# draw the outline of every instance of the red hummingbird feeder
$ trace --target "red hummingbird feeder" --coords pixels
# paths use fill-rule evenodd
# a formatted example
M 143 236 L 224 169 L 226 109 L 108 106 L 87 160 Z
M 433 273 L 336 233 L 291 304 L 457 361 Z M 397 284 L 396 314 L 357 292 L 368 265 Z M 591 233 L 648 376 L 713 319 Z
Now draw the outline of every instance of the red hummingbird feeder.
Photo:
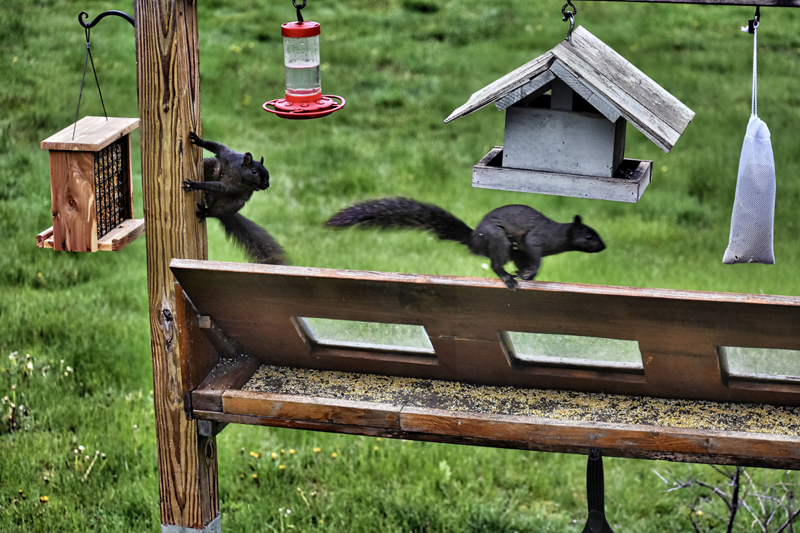
M 285 82 L 286 86 L 285 97 L 265 102 L 262 107 L 266 111 L 287 119 L 310 119 L 324 117 L 344 107 L 346 99 L 335 95 L 323 95 L 321 91 L 319 42 L 320 24 L 312 21 L 304 21 L 301 12 L 306 5 L 306 0 L 300 6 L 293 0 L 293 5 L 297 9 L 298 21 L 285 23 L 281 27 L 284 43 Z

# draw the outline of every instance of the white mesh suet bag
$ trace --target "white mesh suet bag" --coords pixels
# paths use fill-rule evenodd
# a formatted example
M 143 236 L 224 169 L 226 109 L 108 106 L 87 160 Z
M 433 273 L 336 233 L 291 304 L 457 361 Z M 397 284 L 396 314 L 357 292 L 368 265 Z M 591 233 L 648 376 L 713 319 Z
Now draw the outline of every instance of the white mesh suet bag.
M 756 53 L 756 30 L 754 29 L 753 85 L 751 115 L 747 128 L 740 159 L 730 232 L 729 243 L 723 258 L 724 264 L 747 263 L 774 264 L 773 241 L 773 229 L 776 183 L 774 159 L 768 126 L 757 116 Z

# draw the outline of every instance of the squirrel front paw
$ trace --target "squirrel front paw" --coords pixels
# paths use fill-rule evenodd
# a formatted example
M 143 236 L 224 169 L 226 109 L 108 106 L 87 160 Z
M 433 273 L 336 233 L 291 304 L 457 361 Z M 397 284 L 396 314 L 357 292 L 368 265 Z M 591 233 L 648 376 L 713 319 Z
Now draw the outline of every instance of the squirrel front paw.
M 186 191 L 192 191 L 199 190 L 199 187 L 195 187 L 198 182 L 189 180 L 184 180 L 183 183 L 183 189 Z
M 189 132 L 189 138 L 191 143 L 197 146 L 203 147 L 203 140 L 193 132 Z

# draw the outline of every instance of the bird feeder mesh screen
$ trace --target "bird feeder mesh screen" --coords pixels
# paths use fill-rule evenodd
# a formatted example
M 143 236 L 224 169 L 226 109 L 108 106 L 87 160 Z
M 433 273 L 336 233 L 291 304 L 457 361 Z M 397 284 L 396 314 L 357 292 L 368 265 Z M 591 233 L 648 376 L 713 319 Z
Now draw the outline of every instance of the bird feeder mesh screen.
M 131 218 L 129 211 L 130 199 L 130 189 L 127 172 L 128 166 L 126 145 L 124 137 L 94 154 L 95 200 L 98 238 L 102 237 L 115 228 L 125 220 Z
M 742 263 L 753 263 L 774 264 L 773 239 L 773 226 L 776 186 L 775 167 L 769 129 L 766 124 L 754 115 L 749 121 L 741 155 L 734 202 L 729 243 L 723 258 L 723 263 L 729 264 Z

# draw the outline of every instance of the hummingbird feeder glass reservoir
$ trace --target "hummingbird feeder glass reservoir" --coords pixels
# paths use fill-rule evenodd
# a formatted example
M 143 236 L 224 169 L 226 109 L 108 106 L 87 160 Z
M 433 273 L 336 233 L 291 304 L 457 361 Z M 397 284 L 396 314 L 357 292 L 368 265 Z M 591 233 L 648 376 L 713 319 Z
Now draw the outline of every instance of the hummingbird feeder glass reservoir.
M 334 95 L 323 95 L 321 91 L 319 42 L 320 24 L 312 21 L 304 21 L 300 15 L 298 21 L 285 23 L 281 27 L 284 42 L 285 98 L 267 101 L 262 108 L 283 118 L 296 119 L 309 119 L 327 116 L 345 106 L 344 98 Z M 299 16 L 301 7 L 296 5 Z

